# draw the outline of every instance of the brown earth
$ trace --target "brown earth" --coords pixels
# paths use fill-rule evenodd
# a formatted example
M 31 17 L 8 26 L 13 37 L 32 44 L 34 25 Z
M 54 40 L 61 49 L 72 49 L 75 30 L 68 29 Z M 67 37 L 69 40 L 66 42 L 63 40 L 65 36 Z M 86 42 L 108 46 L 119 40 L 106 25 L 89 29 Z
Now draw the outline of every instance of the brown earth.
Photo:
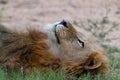
M 103 17 L 107 16 L 110 22 L 115 22 L 119 24 L 120 22 L 120 1 L 118 0 L 5 0 L 5 3 L 4 0 L 0 0 L 0 7 L 2 11 L 2 24 L 9 28 L 23 31 L 26 27 L 42 27 L 47 23 L 51 23 L 65 19 L 67 19 L 72 22 L 76 21 L 77 22 L 81 22 L 85 24 L 85 26 L 89 27 L 88 23 L 87 25 L 87 20 L 90 19 L 94 21 L 99 21 L 103 19 Z M 111 39 L 111 38 L 115 38 L 115 40 L 111 41 L 110 45 L 119 46 L 120 46 L 120 26 L 117 26 L 117 29 L 113 30 L 109 33 L 107 37 Z M 80 28 L 79 31 L 87 33 L 84 29 Z M 110 27 L 108 26 L 111 26 L 111 23 L 106 25 L 107 26 L 106 29 Z

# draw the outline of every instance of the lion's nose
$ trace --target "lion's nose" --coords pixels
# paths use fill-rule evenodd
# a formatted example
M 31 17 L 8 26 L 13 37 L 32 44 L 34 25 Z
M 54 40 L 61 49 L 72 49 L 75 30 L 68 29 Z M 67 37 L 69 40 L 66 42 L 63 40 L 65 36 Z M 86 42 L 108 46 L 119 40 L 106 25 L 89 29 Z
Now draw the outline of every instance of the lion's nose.
M 67 23 L 65 20 L 61 21 L 60 24 L 61 24 L 67 28 L 68 28 Z

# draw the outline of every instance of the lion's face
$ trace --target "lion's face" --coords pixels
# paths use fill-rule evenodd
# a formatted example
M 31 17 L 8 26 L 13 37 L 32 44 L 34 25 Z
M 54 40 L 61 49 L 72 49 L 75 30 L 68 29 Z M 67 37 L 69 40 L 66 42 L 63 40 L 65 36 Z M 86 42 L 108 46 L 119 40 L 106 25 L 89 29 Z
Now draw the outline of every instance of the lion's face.
M 65 20 L 62 21 L 59 23 L 55 25 L 54 30 L 56 38 L 58 38 L 58 40 L 64 39 L 65 40 L 72 40 L 77 39 L 77 32 L 76 31 L 71 24 L 72 23 L 70 23 L 67 21 L 63 21 Z
M 69 48 L 73 46 L 74 47 L 76 47 L 81 48 L 79 47 L 83 48 L 84 46 L 84 42 L 79 39 L 77 35 L 77 32 L 71 23 L 68 21 L 63 20 L 63 21 L 58 22 L 51 24 L 47 25 L 46 28 L 48 30 L 45 30 L 48 35 L 48 37 L 53 43 L 64 46 L 65 48 L 65 46 L 69 46 Z

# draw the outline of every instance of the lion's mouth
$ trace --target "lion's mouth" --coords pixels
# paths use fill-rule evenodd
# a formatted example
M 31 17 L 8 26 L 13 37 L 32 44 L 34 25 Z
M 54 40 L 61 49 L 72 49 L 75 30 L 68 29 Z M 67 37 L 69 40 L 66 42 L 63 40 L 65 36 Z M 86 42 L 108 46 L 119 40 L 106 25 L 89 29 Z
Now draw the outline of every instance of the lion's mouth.
M 61 24 L 63 28 L 63 26 L 68 29 L 70 28 L 67 26 L 67 22 L 64 20 L 60 22 L 54 25 L 54 32 L 56 39 L 57 43 L 60 44 L 61 43 L 59 37 L 61 36 L 59 35 L 58 37 L 58 31 L 57 28 L 58 30 L 58 26 L 59 28 Z M 78 43 L 83 49 L 84 47 L 84 42 L 77 37 L 76 37 Z M 62 35 L 62 37 L 63 37 L 63 36 Z
M 67 28 L 68 28 L 67 23 L 65 20 L 62 20 L 62 21 L 56 24 L 55 24 L 54 28 L 55 26 L 54 30 L 56 39 L 58 44 L 60 44 L 60 40 L 57 34 L 57 27 L 58 25 L 62 25 Z
M 54 30 L 55 36 L 58 44 L 60 44 L 60 40 L 57 34 L 57 30 L 56 29 L 58 24 L 56 24 Z

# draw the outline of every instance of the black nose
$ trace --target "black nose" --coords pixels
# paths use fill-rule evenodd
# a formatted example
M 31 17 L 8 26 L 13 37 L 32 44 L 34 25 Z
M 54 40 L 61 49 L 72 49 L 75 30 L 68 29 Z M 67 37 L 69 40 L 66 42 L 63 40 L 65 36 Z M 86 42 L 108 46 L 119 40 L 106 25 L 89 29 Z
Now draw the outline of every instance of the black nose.
M 60 24 L 61 24 L 68 28 L 67 23 L 65 20 L 61 21 Z

